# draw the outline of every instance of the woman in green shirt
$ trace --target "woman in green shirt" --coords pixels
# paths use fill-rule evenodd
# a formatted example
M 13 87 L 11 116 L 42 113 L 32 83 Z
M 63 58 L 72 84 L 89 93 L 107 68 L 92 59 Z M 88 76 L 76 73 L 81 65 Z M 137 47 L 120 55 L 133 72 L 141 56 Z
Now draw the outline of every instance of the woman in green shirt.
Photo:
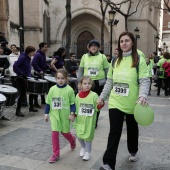
M 134 110 L 136 103 L 140 102 L 143 105 L 147 105 L 147 97 L 149 89 L 150 81 L 149 76 L 149 72 L 146 64 L 146 60 L 142 57 L 138 55 L 136 45 L 136 40 L 133 34 L 129 32 L 124 32 L 120 34 L 118 42 L 118 51 L 119 51 L 117 59 L 110 65 L 107 77 L 107 80 L 103 90 L 98 100 L 98 104 L 102 104 L 104 100 L 105 100 L 109 97 L 108 105 L 109 109 L 110 133 L 109 134 L 107 148 L 104 154 L 103 159 L 103 164 L 100 168 L 100 170 L 115 170 L 116 158 L 119 143 L 122 131 L 123 124 L 124 118 L 126 115 L 127 135 L 127 144 L 128 150 L 130 154 L 129 157 L 129 161 L 133 162 L 138 160 L 137 151 L 138 153 L 138 140 L 139 134 L 138 129 L 138 125 L 134 118 Z
M 102 91 L 106 80 L 107 74 L 109 66 L 109 64 L 105 55 L 100 53 L 99 51 L 100 43 L 96 40 L 94 39 L 89 42 L 87 47 L 89 52 L 85 54 L 82 56 L 78 72 L 78 81 L 80 81 L 80 80 L 83 75 L 87 75 L 90 76 L 93 81 L 95 85 L 92 91 L 96 92 L 99 96 Z M 100 112 L 100 111 L 97 112 L 96 126 L 97 128 L 98 119 Z

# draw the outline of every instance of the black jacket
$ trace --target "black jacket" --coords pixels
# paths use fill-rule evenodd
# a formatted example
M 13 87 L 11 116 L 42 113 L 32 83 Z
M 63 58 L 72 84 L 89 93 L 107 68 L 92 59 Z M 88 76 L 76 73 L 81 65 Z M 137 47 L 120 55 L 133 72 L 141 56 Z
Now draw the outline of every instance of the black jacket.
M 8 59 L 6 58 L 1 58 L 0 56 L 0 67 L 4 68 L 4 70 L 1 72 L 3 76 L 4 74 L 5 69 L 10 68 L 9 67 L 9 64 L 10 66 Z
M 67 70 L 69 75 L 72 77 L 76 77 L 76 70 L 78 70 L 78 66 L 76 61 L 74 61 L 68 60 L 66 63 L 66 70 Z
M 8 42 L 4 36 L 0 36 L 0 42 L 2 48 L 3 46 L 3 48 L 7 46 L 5 45 L 9 43 Z

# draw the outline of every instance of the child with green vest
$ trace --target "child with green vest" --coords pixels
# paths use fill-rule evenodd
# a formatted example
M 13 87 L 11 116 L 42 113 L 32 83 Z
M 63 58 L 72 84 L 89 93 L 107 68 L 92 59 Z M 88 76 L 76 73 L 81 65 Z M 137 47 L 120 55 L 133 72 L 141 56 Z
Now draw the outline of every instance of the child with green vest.
M 48 94 L 46 99 L 45 114 L 45 121 L 48 121 L 48 117 L 50 117 L 51 126 L 52 132 L 52 140 L 53 154 L 51 158 L 49 159 L 49 163 L 53 163 L 57 161 L 59 159 L 60 155 L 59 136 L 59 132 L 69 141 L 71 149 L 74 150 L 76 146 L 76 138 L 70 132 L 70 114 L 74 114 L 76 110 L 75 105 L 75 95 L 73 90 L 68 84 L 67 86 L 68 78 L 68 74 L 66 70 L 62 69 L 58 69 L 55 76 L 57 83 L 57 84 L 51 87 Z
M 77 94 L 76 99 L 76 114 L 74 117 L 72 114 L 72 122 L 76 116 L 75 128 L 77 137 L 81 145 L 80 156 L 85 161 L 86 161 L 90 160 L 91 156 L 90 154 L 91 152 L 92 141 L 94 137 L 95 125 L 96 121 L 97 113 L 104 105 L 105 104 L 97 105 L 98 94 L 92 91 L 91 92 L 92 84 L 92 78 L 91 80 L 90 76 L 83 76 L 80 81 L 80 83 L 81 91 Z

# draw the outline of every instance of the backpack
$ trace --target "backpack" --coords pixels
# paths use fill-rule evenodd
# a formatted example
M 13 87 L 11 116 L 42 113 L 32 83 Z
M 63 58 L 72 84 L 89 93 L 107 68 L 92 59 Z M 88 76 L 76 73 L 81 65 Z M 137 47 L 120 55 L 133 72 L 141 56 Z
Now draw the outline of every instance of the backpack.
M 139 85 L 139 68 L 140 56 L 138 54 L 138 63 L 136 67 L 137 77 L 137 81 Z M 113 69 L 114 68 L 114 64 L 116 60 L 117 57 L 115 56 L 114 55 L 111 62 L 112 64 Z
M 170 62 L 165 61 L 162 66 L 162 68 L 166 69 L 164 71 L 164 76 L 165 78 L 170 77 Z

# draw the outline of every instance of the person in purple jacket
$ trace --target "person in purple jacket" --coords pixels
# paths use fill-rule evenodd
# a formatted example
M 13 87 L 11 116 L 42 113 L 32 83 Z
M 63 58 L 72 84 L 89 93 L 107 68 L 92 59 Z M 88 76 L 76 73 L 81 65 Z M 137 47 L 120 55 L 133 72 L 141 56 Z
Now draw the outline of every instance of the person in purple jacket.
M 58 69 L 64 68 L 64 63 L 65 65 L 64 60 L 64 59 L 66 52 L 64 47 L 60 47 L 56 52 L 54 52 L 53 56 L 54 56 L 53 60 L 51 62 L 51 66 L 53 74 L 55 74 L 56 73 Z
M 38 76 L 38 78 L 43 78 L 44 74 L 49 67 L 46 61 L 46 54 L 45 54 L 48 48 L 47 43 L 43 42 L 42 41 L 39 45 L 39 48 L 35 54 L 32 61 L 32 64 L 34 71 L 35 69 L 34 76 Z M 41 107 L 38 103 L 38 95 L 34 95 L 34 106 L 38 108 L 42 108 Z M 41 104 L 47 104 L 45 103 L 45 99 L 44 95 L 41 95 Z
M 36 50 L 35 48 L 31 46 L 27 46 L 25 50 L 25 52 L 21 53 L 17 61 L 14 63 L 13 68 L 14 72 L 17 74 L 16 81 L 16 85 L 19 93 L 19 97 L 17 102 L 16 115 L 16 116 L 23 117 L 25 116 L 21 111 L 22 102 L 26 94 L 27 90 L 27 77 L 31 77 L 31 57 L 34 56 Z M 29 98 L 30 106 L 29 111 L 37 112 L 37 111 L 33 106 L 33 95 L 30 95 Z

